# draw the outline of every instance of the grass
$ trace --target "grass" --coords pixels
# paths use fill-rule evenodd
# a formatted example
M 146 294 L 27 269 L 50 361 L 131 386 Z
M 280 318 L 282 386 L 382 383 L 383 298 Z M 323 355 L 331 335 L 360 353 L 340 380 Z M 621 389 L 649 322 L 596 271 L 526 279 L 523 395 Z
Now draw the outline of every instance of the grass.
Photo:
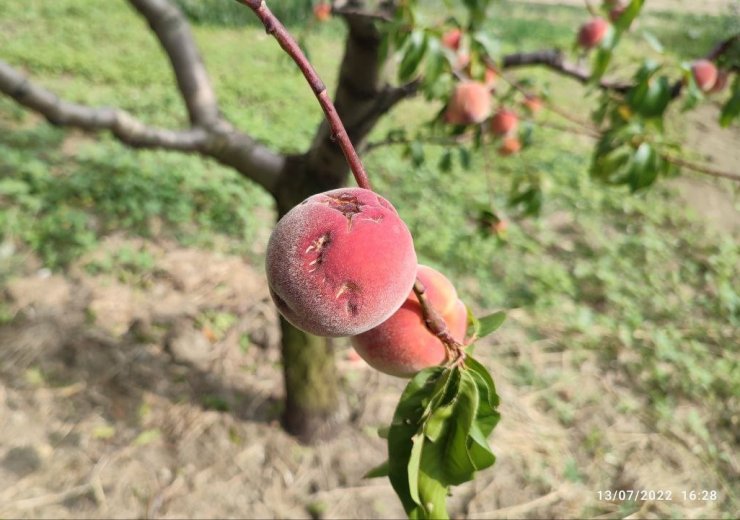
M 425 165 L 413 168 L 398 149 L 384 149 L 365 158 L 378 191 L 389 195 L 412 230 L 420 259 L 445 271 L 455 280 L 463 297 L 478 309 L 521 308 L 532 316 L 531 338 L 550 338 L 550 350 L 594 354 L 606 369 L 618 372 L 647 402 L 639 410 L 661 431 L 679 432 L 718 471 L 729 471 L 732 454 L 726 449 L 739 413 L 733 400 L 739 393 L 737 346 L 740 342 L 740 298 L 737 287 L 740 252 L 736 239 L 712 233 L 703 223 L 686 215 L 677 196 L 664 184 L 638 195 L 596 184 L 587 175 L 590 143 L 543 128 L 535 133 L 536 145 L 519 158 L 473 157 L 470 170 L 456 165 L 444 173 L 435 167 L 442 151 L 429 149 Z M 229 252 L 250 256 L 259 233 L 269 227 L 273 209 L 269 197 L 255 186 L 209 160 L 174 153 L 130 151 L 105 135 L 91 139 L 51 127 L 0 97 L 0 240 L 33 250 L 49 268 L 62 269 L 115 229 L 150 237 L 156 228 L 184 243 L 213 248 L 215 237 L 228 237 Z M 67 99 L 125 108 L 153 125 L 184 126 L 187 118 L 166 61 L 150 32 L 123 2 L 38 1 L 0 5 L 0 58 L 25 69 L 39 82 Z M 213 18 L 193 27 L 226 115 L 236 124 L 267 144 L 288 152 L 303 150 L 309 143 L 321 113 L 307 86 L 278 48 L 258 27 Z M 510 49 L 568 48 L 584 10 L 551 6 L 534 9 L 519 2 L 503 2 L 491 23 Z M 639 31 L 650 30 L 664 43 L 675 63 L 692 57 L 732 29 L 730 19 L 672 13 L 650 15 L 625 45 L 621 68 L 645 49 Z M 333 20 L 307 37 L 313 61 L 328 84 L 334 84 L 342 37 L 341 24 Z M 519 218 L 505 203 L 511 180 L 520 177 L 535 179 L 546 194 L 540 219 Z M 481 230 L 473 208 L 491 203 L 516 221 L 503 240 Z M 416 124 L 433 112 L 422 101 L 413 101 L 399 108 L 378 126 L 376 138 L 398 124 Z M 110 269 L 124 263 L 124 271 L 148 270 L 151 259 L 120 251 L 90 269 Z M 519 370 L 522 384 L 544 389 L 554 378 L 523 364 Z M 538 71 L 533 77 L 558 96 L 573 89 Z M 573 419 L 573 403 L 552 403 L 564 423 Z M 562 99 L 574 109 L 586 91 Z M 599 453 L 601 440 L 594 434 L 589 450 Z M 674 411 L 688 403 L 693 412 L 679 416 Z M 569 474 L 576 480 L 582 477 L 571 463 Z M 10 267 L 0 271 L 0 280 L 12 274 Z M 635 405 L 624 403 L 625 413 L 634 413 Z M 679 120 L 672 131 L 681 136 Z

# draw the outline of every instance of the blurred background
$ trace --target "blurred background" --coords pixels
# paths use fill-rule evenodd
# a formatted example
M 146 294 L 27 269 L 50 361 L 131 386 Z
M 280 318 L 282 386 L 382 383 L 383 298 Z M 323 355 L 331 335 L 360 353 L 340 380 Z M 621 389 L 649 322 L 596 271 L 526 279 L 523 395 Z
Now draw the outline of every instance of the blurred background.
M 270 198 L 262 189 L 212 161 L 176 153 L 131 150 L 108 136 L 55 128 L 5 96 L 0 100 L 0 517 L 206 517 L 355 518 L 404 516 L 387 480 L 363 480 L 361 475 L 385 459 L 385 446 L 376 429 L 388 423 L 405 381 L 376 373 L 355 357 L 345 339 L 336 346 L 347 412 L 335 438 L 314 446 L 301 445 L 279 428 L 282 388 L 277 319 L 264 279 L 263 256 L 276 213 Z M 471 169 L 438 170 L 433 148 L 424 166 L 412 167 L 399 148 L 379 148 L 363 157 L 376 189 L 391 200 L 411 229 L 421 262 L 437 267 L 454 281 L 462 298 L 479 313 L 508 308 L 508 320 L 498 332 L 477 346 L 477 356 L 492 370 L 502 401 L 502 420 L 491 439 L 498 464 L 452 494 L 452 517 L 737 518 L 740 355 L 740 209 L 737 183 L 686 174 L 638 194 L 598 184 L 587 175 L 593 141 L 543 127 L 535 145 L 517 157 L 472 158 Z M 119 106 L 153 125 L 176 127 L 188 120 L 165 56 L 141 18 L 124 1 L 0 0 L 0 56 L 63 98 L 97 106 Z M 237 126 L 281 152 L 306 150 L 322 114 L 303 78 L 248 10 L 234 2 L 181 0 L 226 116 Z M 639 22 L 659 38 L 672 60 L 688 60 L 740 26 L 736 1 L 687 2 L 650 0 Z M 489 22 L 507 50 L 569 47 L 585 15 L 582 2 L 497 2 Z M 270 2 L 303 44 L 331 92 L 346 31 L 340 19 L 316 24 L 309 1 Z M 669 120 L 675 132 L 708 164 L 739 174 L 740 129 L 717 127 L 717 108 L 710 104 L 685 116 L 679 113 Z M 510 178 L 533 171 L 546 173 L 541 214 L 532 218 L 506 209 Z M 417 98 L 398 106 L 373 132 L 371 142 L 399 125 L 412 130 L 441 108 Z M 586 118 L 585 89 L 542 71 L 532 74 L 547 83 L 553 104 Z M 473 208 L 488 201 L 489 185 L 509 226 L 501 233 L 482 227 Z M 671 490 L 672 501 L 609 501 L 598 495 L 599 490 Z M 644 52 L 639 41 L 625 41 L 621 51 L 637 57 Z

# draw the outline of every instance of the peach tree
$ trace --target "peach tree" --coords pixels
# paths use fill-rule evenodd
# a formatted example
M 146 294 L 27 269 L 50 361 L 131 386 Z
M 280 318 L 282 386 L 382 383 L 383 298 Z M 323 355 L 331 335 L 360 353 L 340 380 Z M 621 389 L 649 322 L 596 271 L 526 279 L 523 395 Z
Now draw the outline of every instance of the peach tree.
M 501 53 L 501 43 L 491 31 L 487 13 L 496 0 L 445 0 L 449 11 L 423 16 L 417 0 L 351 0 L 313 3 L 313 16 L 318 23 L 336 15 L 346 22 L 347 34 L 334 101 L 295 40 L 272 13 L 266 0 L 236 0 L 252 10 L 299 67 L 325 113 L 308 151 L 286 155 L 264 145 L 233 125 L 223 113 L 184 15 L 170 0 L 127 0 L 145 18 L 169 58 L 191 122 L 185 129 L 152 128 L 122 109 L 91 107 L 62 100 L 0 60 L 0 91 L 54 124 L 91 131 L 109 131 L 125 145 L 200 154 L 230 167 L 274 196 L 279 218 L 267 249 L 266 270 L 271 294 L 279 312 L 286 398 L 283 423 L 287 430 L 308 442 L 330 432 L 339 397 L 331 338 L 349 336 L 355 349 L 372 367 L 395 376 L 410 378 L 387 429 L 388 461 L 367 474 L 388 477 L 411 518 L 445 517 L 449 488 L 467 481 L 496 461 L 487 440 L 499 420 L 498 400 L 492 375 L 473 355 L 474 342 L 499 328 L 505 317 L 500 311 L 477 320 L 458 297 L 453 283 L 440 273 L 417 262 L 411 235 L 392 204 L 392 193 L 375 194 L 358 154 L 373 146 L 402 146 L 412 168 L 425 162 L 427 146 L 443 146 L 438 168 L 449 169 L 456 160 L 466 167 L 472 154 L 494 147 L 502 157 L 525 152 L 537 140 L 537 113 L 546 109 L 570 122 L 570 128 L 596 138 L 590 173 L 606 183 L 642 190 L 683 168 L 740 181 L 740 176 L 685 159 L 678 144 L 665 136 L 665 118 L 671 106 L 690 111 L 704 101 L 721 104 L 719 125 L 730 126 L 740 113 L 740 35 L 734 35 L 699 53 L 692 62 L 675 64 L 647 59 L 633 64 L 627 77 L 615 77 L 613 63 L 621 40 L 630 35 L 645 0 L 605 0 L 599 5 L 586 2 L 583 25 L 573 32 L 572 48 Z M 556 106 L 524 71 L 535 66 L 582 84 L 600 95 L 587 120 L 575 118 Z M 382 117 L 403 101 L 419 94 L 442 108 L 417 130 L 393 129 L 380 142 L 368 143 L 366 138 Z M 514 178 L 510 187 L 510 204 L 528 214 L 536 214 L 542 202 L 542 173 Z M 493 208 L 481 208 L 480 221 L 498 231 L 505 224 Z M 344 188 L 350 169 L 359 187 Z M 645 31 L 640 35 L 654 48 L 661 44 Z

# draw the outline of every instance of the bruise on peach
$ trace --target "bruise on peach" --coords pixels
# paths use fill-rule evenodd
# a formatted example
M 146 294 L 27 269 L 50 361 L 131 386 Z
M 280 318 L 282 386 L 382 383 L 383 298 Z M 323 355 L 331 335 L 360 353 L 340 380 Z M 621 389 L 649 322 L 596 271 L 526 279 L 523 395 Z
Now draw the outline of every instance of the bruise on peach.
M 378 325 L 399 308 L 413 286 L 416 269 L 416 258 L 410 233 L 392 206 L 384 199 L 371 191 L 358 188 L 344 188 L 312 196 L 286 214 L 275 228 L 269 242 L 266 261 L 267 278 L 273 298 L 281 314 L 295 326 L 313 334 L 332 337 L 358 334 Z

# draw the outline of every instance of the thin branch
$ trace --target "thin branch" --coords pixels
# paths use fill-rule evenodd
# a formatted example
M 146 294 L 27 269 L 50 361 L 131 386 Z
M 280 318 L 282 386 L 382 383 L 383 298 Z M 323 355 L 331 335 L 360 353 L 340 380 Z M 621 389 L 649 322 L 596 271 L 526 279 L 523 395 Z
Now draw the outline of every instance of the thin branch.
M 224 121 L 216 128 L 195 127 L 183 130 L 173 130 L 151 127 L 124 110 L 106 107 L 95 108 L 62 100 L 50 91 L 29 81 L 21 72 L 0 60 L 0 92 L 12 98 L 20 104 L 40 114 L 56 126 L 73 127 L 88 131 L 109 131 L 121 142 L 134 148 L 160 149 L 196 153 L 213 158 L 221 163 L 232 167 L 245 177 L 259 184 L 272 194 L 285 160 L 284 156 L 274 152 Z
M 420 304 L 426 327 L 433 334 L 445 345 L 448 356 L 447 361 L 457 362 L 464 357 L 463 345 L 456 340 L 451 334 L 446 322 L 430 302 L 426 294 L 426 288 L 418 277 L 414 283 L 413 290 Z
M 159 148 L 190 152 L 197 152 L 202 150 L 208 139 L 208 134 L 202 129 L 193 129 L 178 131 L 149 127 L 127 112 L 113 108 L 94 108 L 61 100 L 53 93 L 39 86 L 33 84 L 19 72 L 3 61 L 0 61 L 0 91 L 16 100 L 20 104 L 41 114 L 51 123 L 58 126 L 70 126 L 94 131 L 109 130 L 121 141 L 130 146 L 140 148 Z
M 235 0 L 253 10 L 265 27 L 267 33 L 273 35 L 284 50 L 298 65 L 323 109 L 332 130 L 332 135 L 341 148 L 359 187 L 367 189 L 372 189 L 363 165 L 331 100 L 328 95 L 326 87 L 302 51 L 297 43 L 284 26 L 274 15 L 267 6 L 264 0 Z
M 661 155 L 667 161 L 676 165 L 696 172 L 701 173 L 715 177 L 729 179 L 740 183 L 740 175 L 724 171 L 704 165 L 698 164 L 681 158 L 666 154 Z
M 168 0 L 129 0 L 130 4 L 146 19 L 166 53 L 174 71 L 179 89 L 186 104 L 191 124 L 195 126 L 212 126 L 221 121 L 217 99 L 187 21 L 181 11 Z
M 712 61 L 716 59 L 728 51 L 734 43 L 740 41 L 740 33 L 738 33 L 733 35 L 718 43 L 705 57 L 705 59 Z
M 532 52 L 515 53 L 504 56 L 500 66 L 505 69 L 518 68 L 532 66 L 544 66 L 554 71 L 583 83 L 587 84 L 591 79 L 590 71 L 573 63 L 568 62 L 561 51 L 557 49 L 549 49 Z M 622 93 L 627 92 L 632 86 L 630 82 L 625 82 L 602 79 L 599 83 L 600 87 L 607 90 L 611 90 Z

